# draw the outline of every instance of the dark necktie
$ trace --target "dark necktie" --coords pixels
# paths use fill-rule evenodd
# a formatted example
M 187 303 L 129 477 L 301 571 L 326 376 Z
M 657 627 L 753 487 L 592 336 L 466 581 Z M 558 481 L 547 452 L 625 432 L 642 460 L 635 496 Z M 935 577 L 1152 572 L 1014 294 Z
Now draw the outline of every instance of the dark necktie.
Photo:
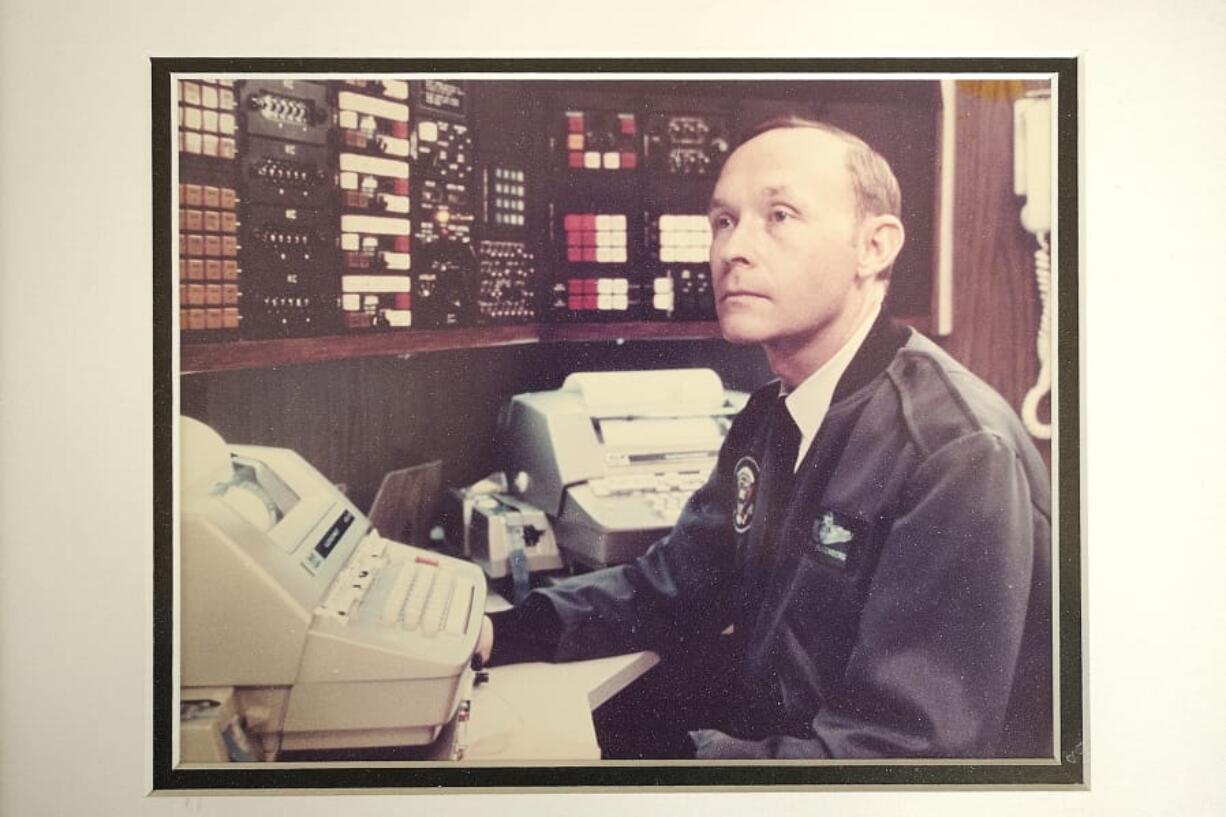
M 794 480 L 795 464 L 801 437 L 801 433 L 788 408 L 784 397 L 780 396 L 775 405 L 771 422 L 768 471 L 769 477 L 766 484 L 768 512 L 766 531 L 767 537 L 776 538 L 786 515 Z

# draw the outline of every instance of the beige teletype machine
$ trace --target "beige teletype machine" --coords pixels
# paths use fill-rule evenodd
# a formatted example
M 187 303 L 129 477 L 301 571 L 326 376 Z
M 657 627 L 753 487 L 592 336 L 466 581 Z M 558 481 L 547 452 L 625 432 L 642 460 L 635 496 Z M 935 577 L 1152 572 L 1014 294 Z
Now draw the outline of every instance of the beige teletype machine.
M 486 594 L 486 578 L 476 565 L 382 538 L 351 502 L 300 456 L 286 449 L 227 444 L 216 432 L 194 419 L 181 418 L 181 497 L 179 570 L 181 731 L 179 752 L 183 761 L 275 760 L 284 751 L 425 745 L 434 742 L 446 726 L 454 723 L 443 758 L 460 758 L 474 675 L 471 663 L 480 630 Z

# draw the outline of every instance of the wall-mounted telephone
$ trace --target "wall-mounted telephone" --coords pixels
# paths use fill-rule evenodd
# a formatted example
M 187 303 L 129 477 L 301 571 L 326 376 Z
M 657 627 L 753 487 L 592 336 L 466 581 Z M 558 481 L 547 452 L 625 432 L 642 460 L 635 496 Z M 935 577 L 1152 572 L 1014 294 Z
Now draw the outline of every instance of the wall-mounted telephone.
M 1026 198 L 1020 214 L 1023 227 L 1035 236 L 1040 248 L 1035 253 L 1035 267 L 1041 307 L 1040 323 L 1036 340 L 1039 368 L 1036 382 L 1023 399 L 1021 414 L 1025 426 L 1034 437 L 1045 440 L 1051 438 L 1051 424 L 1042 422 L 1038 417 L 1038 406 L 1043 397 L 1051 391 L 1051 340 L 1049 298 L 1054 279 L 1049 246 L 1052 217 L 1052 163 L 1051 98 L 1047 91 L 1029 93 L 1014 103 L 1014 195 Z

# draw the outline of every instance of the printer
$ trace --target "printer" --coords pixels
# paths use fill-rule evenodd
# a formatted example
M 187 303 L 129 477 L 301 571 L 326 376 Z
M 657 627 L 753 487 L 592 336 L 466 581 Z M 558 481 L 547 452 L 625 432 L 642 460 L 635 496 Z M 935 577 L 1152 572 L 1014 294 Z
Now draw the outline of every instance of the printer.
M 472 664 L 485 606 L 486 580 L 478 566 L 383 538 L 351 502 L 300 456 L 286 449 L 227 444 L 214 430 L 185 416 L 180 421 L 180 547 L 179 554 L 181 749 L 183 760 L 273 760 L 284 751 L 419 746 L 434 743 L 444 728 L 467 717 L 474 675 Z M 463 746 L 450 742 L 449 757 L 459 756 Z M 463 730 L 457 725 L 440 744 L 448 743 Z M 192 747 L 213 747 L 208 753 L 192 755 Z
M 512 398 L 500 421 L 506 469 L 517 495 L 549 514 L 559 546 L 581 565 L 596 567 L 631 561 L 674 525 L 688 497 L 708 479 L 733 417 L 742 409 L 749 395 L 725 389 L 717 373 L 707 369 L 571 373 L 557 391 L 525 393 Z

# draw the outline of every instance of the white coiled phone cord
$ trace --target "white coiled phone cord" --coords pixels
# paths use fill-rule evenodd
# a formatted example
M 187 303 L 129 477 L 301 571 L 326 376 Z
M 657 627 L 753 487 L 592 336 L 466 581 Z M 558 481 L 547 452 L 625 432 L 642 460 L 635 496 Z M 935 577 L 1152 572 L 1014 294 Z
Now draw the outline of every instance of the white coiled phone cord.
M 1036 340 L 1039 368 L 1036 384 L 1030 389 L 1023 400 L 1021 413 L 1023 422 L 1028 431 L 1037 439 L 1050 440 L 1052 435 L 1051 424 L 1040 421 L 1038 417 L 1039 402 L 1051 391 L 1050 334 L 1050 319 L 1049 296 L 1052 282 L 1051 262 L 1046 233 L 1039 233 L 1037 237 L 1041 248 L 1035 252 L 1035 268 L 1041 308 L 1040 322 Z

